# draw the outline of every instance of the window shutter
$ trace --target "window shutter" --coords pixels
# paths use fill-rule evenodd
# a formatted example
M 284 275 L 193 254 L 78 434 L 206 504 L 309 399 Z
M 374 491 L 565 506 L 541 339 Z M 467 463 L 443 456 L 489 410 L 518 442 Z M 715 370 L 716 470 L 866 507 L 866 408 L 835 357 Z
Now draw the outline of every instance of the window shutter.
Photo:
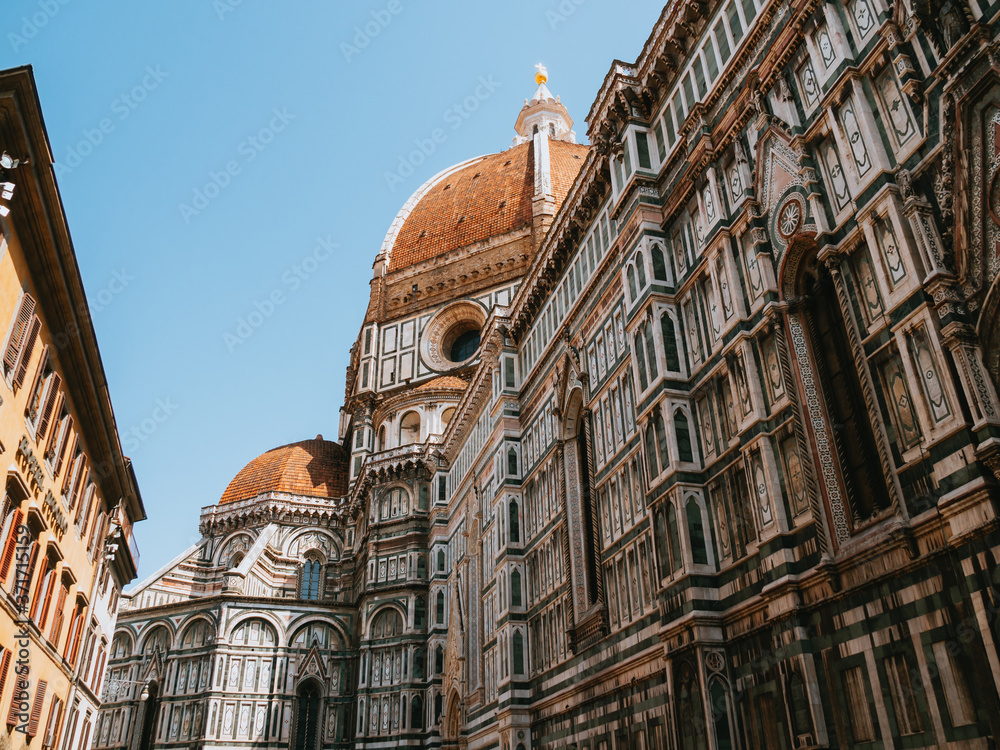
M 47 555 L 42 557 L 37 586 L 32 594 L 32 599 L 30 604 L 29 617 L 37 622 L 36 615 L 39 610 L 39 606 L 46 592 L 48 581 L 47 576 L 49 560 Z
M 54 448 L 56 454 L 52 472 L 54 480 L 60 473 L 66 451 L 67 446 L 70 442 L 70 436 L 72 432 L 73 420 L 72 416 L 68 416 L 65 422 L 62 434 L 59 436 L 58 441 Z
M 25 378 L 33 349 L 38 336 L 41 325 L 40 319 L 35 315 L 31 320 L 24 343 L 19 355 L 13 380 L 14 385 L 19 387 L 22 386 Z
M 62 701 L 58 698 L 54 698 L 50 708 L 43 745 L 43 747 L 51 748 L 56 742 L 60 728 L 62 716 Z
M 53 373 L 49 383 L 36 430 L 36 437 L 39 442 L 45 437 L 59 395 L 59 389 L 61 385 L 61 378 L 57 373 Z
M 51 609 L 52 597 L 54 592 L 54 588 L 58 582 L 58 570 L 52 569 L 48 574 L 48 580 L 45 586 L 44 593 L 44 599 L 38 622 L 39 630 L 44 631 L 48 616 Z
M 19 352 L 27 330 L 35 310 L 35 302 L 30 294 L 25 293 L 22 298 L 20 306 L 8 341 L 3 360 L 6 372 L 15 369 Z
M 37 733 L 43 706 L 45 694 L 47 689 L 47 682 L 43 680 L 37 683 L 36 692 L 30 714 L 27 730 L 27 736 L 34 737 Z
M 4 648 L 2 657 L 0 657 L 0 701 L 2 699 L 6 681 L 11 658 L 11 651 Z
M 14 689 L 6 721 L 7 726 L 12 726 L 18 724 L 21 707 L 21 702 L 18 694 L 27 687 L 29 683 L 25 677 L 16 677 L 14 680 Z
M 81 483 L 81 487 L 85 487 L 83 494 L 83 501 L 80 506 L 76 520 L 76 523 L 81 539 L 85 536 L 88 525 L 91 506 L 96 489 L 95 484 L 90 481 L 89 471 L 83 483 Z
M 39 545 L 36 540 L 32 545 L 29 562 L 25 575 L 18 586 L 18 580 L 15 574 L 14 596 L 27 595 L 30 590 L 39 550 Z
M 19 508 L 14 510 L 14 514 L 3 553 L 2 560 L 0 560 L 0 583 L 6 580 L 11 567 L 16 549 L 18 530 L 23 518 L 23 512 Z
M 53 647 L 58 651 L 58 648 L 64 616 L 65 603 L 68 592 L 67 588 L 64 584 L 60 586 L 60 590 L 56 605 L 52 627 L 50 634 L 50 641 Z
M 79 611 L 74 632 L 72 647 L 69 658 L 70 664 L 75 668 L 79 652 L 79 648 L 83 629 L 83 624 L 85 617 L 85 610 L 82 604 L 78 605 Z

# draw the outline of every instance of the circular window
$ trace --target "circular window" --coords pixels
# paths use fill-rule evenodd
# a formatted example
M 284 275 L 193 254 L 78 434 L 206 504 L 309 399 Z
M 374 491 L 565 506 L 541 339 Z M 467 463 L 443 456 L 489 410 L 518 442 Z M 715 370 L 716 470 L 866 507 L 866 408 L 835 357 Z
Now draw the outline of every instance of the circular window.
M 482 307 L 472 302 L 461 301 L 448 306 L 441 310 L 429 321 L 422 334 L 421 351 L 424 361 L 433 369 L 439 372 L 453 370 L 470 362 L 480 347 L 486 315 Z
M 449 358 L 452 362 L 461 363 L 473 356 L 478 348 L 480 343 L 481 335 L 477 327 L 457 334 L 449 349 Z

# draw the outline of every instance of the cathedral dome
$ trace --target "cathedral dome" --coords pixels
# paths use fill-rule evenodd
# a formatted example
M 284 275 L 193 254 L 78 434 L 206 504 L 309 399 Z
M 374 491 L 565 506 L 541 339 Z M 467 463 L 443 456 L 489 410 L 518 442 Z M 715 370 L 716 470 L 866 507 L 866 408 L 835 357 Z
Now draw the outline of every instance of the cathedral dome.
M 398 213 L 386 236 L 381 249 L 389 274 L 477 243 L 532 226 L 533 200 L 543 196 L 552 201 L 551 210 L 558 211 L 586 158 L 589 147 L 575 142 L 571 119 L 562 104 L 548 93 L 543 78 L 533 100 L 527 101 L 518 118 L 516 145 L 499 153 L 473 158 L 438 173 L 416 191 Z M 537 154 L 538 144 L 533 135 L 540 132 L 547 136 L 543 155 Z
M 234 478 L 223 493 L 220 504 L 232 503 L 273 492 L 316 497 L 339 497 L 347 493 L 348 467 L 347 454 L 338 443 L 324 440 L 319 436 L 315 439 L 302 441 L 272 449 L 250 461 Z

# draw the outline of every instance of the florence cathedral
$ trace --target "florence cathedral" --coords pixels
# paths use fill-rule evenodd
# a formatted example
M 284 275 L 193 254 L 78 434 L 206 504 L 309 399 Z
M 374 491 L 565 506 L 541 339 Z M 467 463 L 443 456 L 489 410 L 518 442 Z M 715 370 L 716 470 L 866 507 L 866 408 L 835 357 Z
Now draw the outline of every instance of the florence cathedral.
M 122 597 L 94 745 L 101 750 L 171 748 L 454 748 L 512 750 L 806 750 L 812 748 L 991 748 L 1000 740 L 1000 488 L 1000 2 L 984 0 L 676 0 L 663 9 L 635 63 L 613 61 L 576 136 L 570 112 L 539 65 L 533 94 L 516 114 L 511 148 L 456 164 L 430 179 L 400 208 L 374 258 L 369 303 L 348 360 L 345 403 L 330 434 L 276 448 L 250 461 L 200 517 L 200 541 Z

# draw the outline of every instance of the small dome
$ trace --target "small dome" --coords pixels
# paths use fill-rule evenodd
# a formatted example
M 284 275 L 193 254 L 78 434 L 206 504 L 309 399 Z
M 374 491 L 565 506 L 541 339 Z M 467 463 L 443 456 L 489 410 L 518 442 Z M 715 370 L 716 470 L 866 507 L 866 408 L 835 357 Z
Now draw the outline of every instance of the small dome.
M 324 440 L 319 435 L 316 439 L 303 441 L 275 448 L 250 461 L 229 484 L 222 496 L 220 504 L 237 502 L 271 492 L 285 493 L 297 495 L 334 498 L 346 495 L 348 483 L 348 458 L 345 451 L 338 443 Z

